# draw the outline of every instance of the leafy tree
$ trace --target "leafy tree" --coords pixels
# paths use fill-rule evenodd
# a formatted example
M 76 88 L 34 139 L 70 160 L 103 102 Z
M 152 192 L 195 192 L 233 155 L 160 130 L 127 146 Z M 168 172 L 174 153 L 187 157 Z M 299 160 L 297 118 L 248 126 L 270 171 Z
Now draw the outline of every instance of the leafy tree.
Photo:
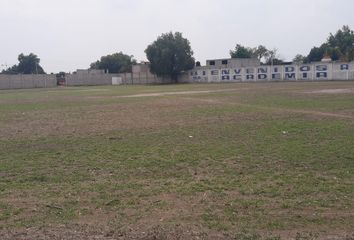
M 245 47 L 239 44 L 237 44 L 234 50 L 230 50 L 230 54 L 232 58 L 251 58 L 255 57 L 254 49 L 247 47 Z
M 331 54 L 333 58 L 338 58 L 343 61 L 350 61 L 354 60 L 354 31 L 350 29 L 350 27 L 345 25 L 334 34 L 335 35 L 331 34 L 327 41 L 327 44 L 331 50 Z
M 259 46 L 253 49 L 253 55 L 257 56 L 257 57 L 262 63 L 262 60 L 266 60 L 269 56 L 271 53 L 272 52 L 265 47 L 266 46 L 260 45 Z
M 13 66 L 3 71 L 2 72 L 2 73 L 9 74 L 45 74 L 45 73 L 43 69 L 40 65 L 39 66 L 40 60 L 36 54 L 31 53 L 28 55 L 24 55 L 22 52 L 18 57 L 19 64 Z
M 326 52 L 326 47 L 327 46 L 323 45 L 320 47 L 313 47 L 308 55 L 306 60 L 308 61 L 306 62 L 312 62 L 321 61 L 321 60 L 324 56 Z
M 305 62 L 306 61 L 306 57 L 300 54 L 298 54 L 294 57 L 293 62 L 293 63 L 297 64 L 301 64 Z
M 268 53 L 264 64 L 267 65 L 281 65 L 285 62 L 279 57 L 278 52 L 279 51 L 275 48 L 271 49 L 273 50 L 268 50 Z
M 328 55 L 332 60 L 336 61 L 341 59 L 341 60 L 346 61 L 344 58 L 342 58 L 343 54 L 340 51 L 338 47 L 331 47 L 328 43 L 324 43 L 326 44 L 323 44 L 319 47 L 313 47 L 307 57 L 306 61 L 308 62 L 312 62 L 321 61 L 323 58 L 324 57 Z
M 343 26 L 342 29 L 338 30 L 335 34 L 331 34 L 325 43 L 324 43 L 319 47 L 313 47 L 307 57 L 307 62 L 311 62 L 320 61 L 325 55 L 329 55 L 334 61 L 339 60 L 348 62 L 354 60 L 354 32 L 347 26 Z
M 260 62 L 265 63 L 265 64 L 270 61 L 268 60 L 273 57 L 271 56 L 274 55 L 274 49 L 272 50 L 267 49 L 264 45 L 259 45 L 258 47 L 252 48 L 243 46 L 239 44 L 237 44 L 235 48 L 235 49 L 230 51 L 230 54 L 232 58 L 258 58 Z
M 90 69 L 99 69 L 108 70 L 110 74 L 111 73 L 118 73 L 131 72 L 132 70 L 132 65 L 136 63 L 136 60 L 131 56 L 124 54 L 121 52 L 117 53 L 115 53 L 110 55 L 104 56 L 101 57 L 101 59 L 95 62 L 90 64 Z
M 1 73 L 4 74 L 19 74 L 17 71 L 17 65 L 15 65 L 13 66 L 3 70 L 2 71 Z
M 150 68 L 151 72 L 163 77 L 169 77 L 177 82 L 178 77 L 182 71 L 186 71 L 192 69 L 195 64 L 195 60 L 193 56 L 193 52 L 191 48 L 189 40 L 185 38 L 183 38 L 182 33 L 177 32 L 175 33 L 169 32 L 158 37 L 153 43 L 149 45 L 145 51 L 147 57 L 150 62 Z

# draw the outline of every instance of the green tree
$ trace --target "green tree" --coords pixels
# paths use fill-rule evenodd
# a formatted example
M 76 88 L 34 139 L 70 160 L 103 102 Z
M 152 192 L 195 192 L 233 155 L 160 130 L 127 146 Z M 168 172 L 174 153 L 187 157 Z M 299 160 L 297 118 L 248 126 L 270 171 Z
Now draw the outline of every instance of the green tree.
M 169 77 L 173 80 L 177 81 L 178 77 L 181 73 L 181 72 L 189 70 L 193 68 L 195 64 L 195 60 L 193 56 L 193 52 L 191 48 L 189 40 L 185 38 L 183 38 L 182 33 L 178 32 L 175 33 L 169 32 L 158 37 L 153 43 L 149 45 L 145 51 L 147 57 L 150 62 L 150 68 L 151 72 L 160 76 L 165 77 Z
M 331 34 L 325 43 L 324 43 L 319 47 L 313 47 L 307 57 L 307 62 L 311 62 L 320 61 L 325 55 L 329 55 L 334 61 L 339 60 L 348 62 L 354 60 L 354 32 L 348 26 L 344 26 L 335 33 L 336 34 Z
M 307 57 L 307 62 L 314 62 L 321 61 L 321 60 L 324 56 L 326 52 L 326 47 L 327 46 L 323 45 L 319 47 L 313 47 L 310 51 L 310 52 Z
M 266 58 L 265 59 L 265 63 L 263 64 L 268 65 L 282 65 L 284 62 L 280 57 L 278 53 L 278 49 L 274 48 L 272 50 L 268 50 L 268 53 Z
M 327 44 L 330 50 L 330 55 L 331 53 L 332 58 L 337 58 L 343 61 L 347 61 L 348 62 L 354 60 L 354 31 L 350 29 L 350 27 L 345 25 L 334 34 L 335 35 L 331 34 L 330 35 L 327 41 Z
M 3 70 L 2 71 L 1 73 L 4 74 L 19 74 L 17 69 L 17 65 L 13 65 L 13 66 Z
M 8 74 L 45 74 L 44 70 L 43 69 L 40 65 L 40 58 L 36 55 L 32 53 L 28 55 L 24 55 L 22 52 L 18 57 L 18 59 L 19 63 L 3 71 L 3 73 Z
M 319 47 L 313 47 L 310 52 L 306 59 L 307 62 L 314 62 L 321 61 L 323 58 L 324 57 L 328 55 L 332 60 L 336 61 L 341 59 L 344 61 L 346 60 L 342 59 L 342 54 L 339 49 L 338 47 L 331 47 L 328 43 L 324 43 Z
M 306 57 L 300 54 L 298 54 L 294 57 L 293 62 L 293 63 L 298 64 L 302 64 L 306 61 Z
M 235 49 L 230 51 L 230 54 L 232 58 L 258 58 L 260 62 L 265 63 L 266 63 L 270 60 L 269 59 L 273 53 L 272 50 L 266 49 L 268 48 L 263 45 L 259 45 L 258 47 L 252 48 L 243 46 L 239 44 L 237 44 L 235 48 Z
M 247 47 L 245 47 L 239 44 L 237 44 L 234 50 L 230 50 L 230 56 L 233 58 L 252 58 L 256 56 L 255 52 L 254 54 L 254 49 Z
M 272 52 L 265 47 L 266 46 L 260 45 L 259 46 L 253 49 L 253 55 L 257 56 L 257 57 L 261 62 L 266 61 L 266 60 L 269 56 L 271 53 Z
M 118 73 L 131 72 L 132 70 L 132 65 L 136 63 L 136 61 L 137 60 L 133 59 L 133 56 L 127 55 L 121 52 L 117 53 L 115 53 L 110 55 L 104 56 L 101 57 L 101 59 L 95 62 L 90 64 L 90 69 L 97 69 L 108 70 L 110 74 L 111 73 Z

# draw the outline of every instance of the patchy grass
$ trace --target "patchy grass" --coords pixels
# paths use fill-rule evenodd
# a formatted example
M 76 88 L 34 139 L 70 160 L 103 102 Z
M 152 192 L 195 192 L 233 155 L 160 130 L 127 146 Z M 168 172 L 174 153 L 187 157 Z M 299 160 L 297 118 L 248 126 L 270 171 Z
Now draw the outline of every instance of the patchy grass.
M 309 94 L 310 91 L 325 89 L 354 89 L 354 82 L 328 82 L 324 83 L 296 83 L 181 85 L 68 88 L 43 90 L 0 91 L 0 225 L 3 230 L 20 231 L 25 228 L 47 228 L 61 225 L 96 226 L 122 231 L 129 228 L 137 232 L 145 232 L 154 227 L 173 229 L 183 226 L 202 232 L 209 236 L 216 232 L 222 234 L 221 239 L 279 239 L 291 237 L 298 239 L 312 239 L 327 235 L 343 237 L 353 235 L 354 217 L 354 95 L 350 93 L 326 94 Z M 173 94 L 148 96 L 142 94 L 173 92 Z M 185 91 L 195 91 L 189 94 Z

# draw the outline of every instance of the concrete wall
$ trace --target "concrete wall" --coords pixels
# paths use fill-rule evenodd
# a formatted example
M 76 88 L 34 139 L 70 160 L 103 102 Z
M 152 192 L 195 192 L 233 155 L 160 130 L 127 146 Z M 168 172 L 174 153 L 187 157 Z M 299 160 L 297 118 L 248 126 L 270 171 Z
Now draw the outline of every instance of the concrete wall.
M 112 77 L 116 76 L 118 76 L 113 74 L 93 73 L 78 73 L 74 74 L 66 74 L 65 77 L 65 85 L 68 86 L 86 86 L 105 85 L 111 85 L 112 83 Z
M 156 75 L 152 74 L 148 71 L 149 72 L 136 72 L 123 74 L 119 75 L 122 76 L 123 80 L 123 84 L 129 85 L 138 84 L 136 85 L 145 84 L 163 84 L 172 83 L 173 81 L 169 78 L 165 78 L 157 77 Z
M 256 82 L 267 81 L 308 81 L 331 80 L 354 80 L 354 62 L 348 63 L 325 63 L 319 62 L 317 63 L 298 65 L 264 66 L 236 68 L 211 68 L 210 66 L 202 67 L 197 67 L 188 72 L 188 82 L 194 83 L 197 82 L 251 82 L 258 81 Z
M 213 82 L 251 82 L 274 81 L 309 81 L 332 80 L 354 80 L 354 62 L 348 63 L 324 63 L 320 62 L 311 64 L 279 66 L 259 66 L 232 68 L 212 67 L 213 66 L 197 67 L 192 70 L 185 73 L 180 76 L 178 82 L 182 83 Z M 112 77 L 120 77 L 122 85 L 151 84 L 157 84 L 174 83 L 170 78 L 160 78 L 146 70 L 147 66 L 141 66 L 139 72 L 137 68 L 132 73 L 116 74 L 108 74 L 98 71 L 81 71 L 76 74 L 68 74 L 65 76 L 66 80 L 65 86 L 83 86 L 106 85 L 112 85 Z M 57 86 L 57 80 L 55 75 L 8 75 L 0 74 L 0 89 L 48 88 Z
M 112 85 L 112 78 L 116 77 L 120 77 L 123 85 L 129 85 L 150 84 L 158 84 L 171 83 L 172 81 L 167 78 L 160 78 L 154 75 L 149 72 L 138 72 L 128 73 L 116 74 L 94 73 L 81 73 L 74 74 L 66 74 L 65 78 L 66 80 L 66 86 L 84 86 L 107 85 Z
M 12 75 L 0 74 L 0 89 L 4 90 L 5 89 L 22 89 L 41 88 L 45 88 L 56 87 L 57 85 L 56 75 Z

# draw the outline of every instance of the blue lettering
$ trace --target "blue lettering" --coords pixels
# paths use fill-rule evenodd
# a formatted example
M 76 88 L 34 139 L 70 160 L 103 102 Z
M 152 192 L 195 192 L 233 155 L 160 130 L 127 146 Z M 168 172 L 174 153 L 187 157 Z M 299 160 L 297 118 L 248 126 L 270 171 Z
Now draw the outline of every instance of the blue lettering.
M 281 78 L 281 74 L 279 73 L 275 73 L 277 74 L 272 74 L 272 79 L 280 80 Z
M 316 74 L 316 78 L 327 78 L 327 72 L 319 72 Z
M 301 72 L 307 72 L 311 70 L 311 67 L 309 66 L 301 66 L 300 69 Z
M 285 67 L 285 72 L 294 72 L 295 71 L 295 67 Z
M 258 68 L 258 73 L 267 73 L 267 68 Z
M 229 75 L 230 74 L 230 70 L 222 70 L 222 75 Z
M 349 70 L 349 64 L 343 64 L 340 66 L 340 70 Z
M 252 74 L 248 74 L 250 75 L 246 75 L 246 79 L 249 80 L 253 80 L 254 79 L 254 75 Z
M 319 71 L 327 71 L 328 69 L 329 68 L 325 65 L 318 65 L 317 67 L 316 65 L 316 70 Z
M 235 69 L 234 72 L 236 74 L 240 74 L 242 70 L 243 69 Z
M 258 74 L 258 79 L 262 80 L 267 79 L 267 74 Z
M 228 75 L 223 75 L 222 78 L 222 80 L 230 80 L 230 76 Z
M 295 79 L 296 77 L 295 73 L 286 73 L 285 75 L 285 79 Z

